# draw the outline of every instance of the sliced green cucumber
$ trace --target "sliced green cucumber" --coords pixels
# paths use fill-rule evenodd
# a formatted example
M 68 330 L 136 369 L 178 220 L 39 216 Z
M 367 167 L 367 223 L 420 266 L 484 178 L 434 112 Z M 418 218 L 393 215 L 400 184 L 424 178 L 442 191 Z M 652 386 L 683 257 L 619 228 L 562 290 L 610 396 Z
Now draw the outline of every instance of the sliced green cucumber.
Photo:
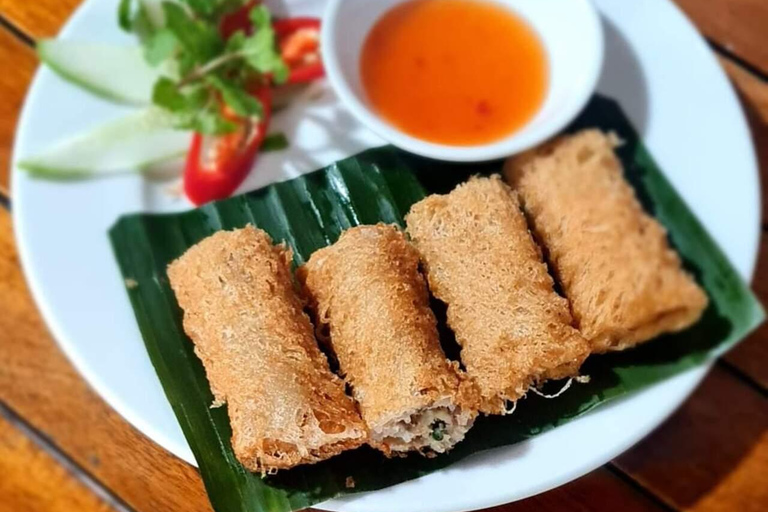
M 53 39 L 44 39 L 37 42 L 37 53 L 40 59 L 62 78 L 100 97 L 120 103 L 138 105 L 150 105 L 153 86 L 159 76 L 163 73 L 161 67 L 153 68 L 145 61 L 141 46 L 131 46 L 81 42 Z
M 80 179 L 132 172 L 148 172 L 157 164 L 184 153 L 187 149 L 190 141 L 190 132 L 173 129 L 171 116 L 165 111 L 154 107 L 149 107 L 65 140 L 36 155 L 23 159 L 17 163 L 17 167 L 33 176 L 50 179 Z

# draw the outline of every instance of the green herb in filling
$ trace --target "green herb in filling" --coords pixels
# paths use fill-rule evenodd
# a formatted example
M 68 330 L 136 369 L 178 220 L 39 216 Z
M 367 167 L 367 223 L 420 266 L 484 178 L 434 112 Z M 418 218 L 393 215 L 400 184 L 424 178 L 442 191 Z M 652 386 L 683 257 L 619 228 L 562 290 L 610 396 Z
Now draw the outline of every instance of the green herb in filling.
M 441 420 L 437 420 L 432 423 L 430 427 L 432 430 L 431 436 L 434 440 L 439 441 L 443 441 L 446 429 L 446 423 Z

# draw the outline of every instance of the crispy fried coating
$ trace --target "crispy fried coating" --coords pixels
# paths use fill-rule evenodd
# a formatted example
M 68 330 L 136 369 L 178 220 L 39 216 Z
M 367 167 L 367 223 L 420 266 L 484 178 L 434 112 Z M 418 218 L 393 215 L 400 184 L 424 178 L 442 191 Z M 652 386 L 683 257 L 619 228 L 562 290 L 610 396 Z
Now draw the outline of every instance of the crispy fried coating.
M 330 345 L 338 360 L 342 374 L 350 385 L 371 433 L 370 444 L 388 454 L 411 450 L 444 452 L 462 439 L 476 416 L 476 392 L 474 387 L 445 355 L 440 346 L 435 317 L 429 307 L 428 287 L 418 269 L 419 257 L 402 232 L 393 226 L 379 224 L 374 226 L 360 226 L 347 230 L 334 245 L 317 251 L 299 272 L 314 305 L 318 323 L 328 331 Z
M 654 219 L 644 212 L 632 189 L 624 179 L 622 165 L 613 150 L 617 142 L 615 137 L 596 130 L 586 130 L 574 135 L 562 137 L 540 148 L 510 159 L 505 166 L 506 179 L 518 193 L 535 234 L 547 252 L 550 263 L 570 303 L 577 325 L 596 353 L 625 349 L 653 338 L 662 333 L 682 330 L 698 320 L 708 303 L 707 295 L 682 268 L 679 256 L 669 247 L 665 229 Z
M 184 312 L 183 325 L 204 365 L 217 405 L 226 402 L 233 433 L 232 446 L 239 461 L 250 470 L 263 473 L 319 461 L 360 445 L 367 440 L 367 431 L 352 399 L 345 394 L 343 382 L 330 371 L 327 360 L 317 345 L 310 320 L 303 310 L 303 303 L 295 288 L 290 269 L 290 252 L 281 246 L 275 246 L 265 232 L 249 226 L 239 230 L 216 233 L 191 248 L 168 267 L 168 276 L 179 303 Z
M 497 175 L 489 178 L 473 178 L 446 195 L 432 195 L 414 205 L 406 218 L 407 230 L 423 259 L 432 293 L 447 304 L 448 322 L 462 348 L 461 357 L 469 375 L 476 381 L 482 394 L 482 411 L 491 414 L 504 414 L 507 402 L 519 399 L 533 383 L 575 375 L 589 351 L 587 343 L 571 325 L 572 320 L 566 301 L 553 290 L 553 281 L 530 234 L 516 197 Z

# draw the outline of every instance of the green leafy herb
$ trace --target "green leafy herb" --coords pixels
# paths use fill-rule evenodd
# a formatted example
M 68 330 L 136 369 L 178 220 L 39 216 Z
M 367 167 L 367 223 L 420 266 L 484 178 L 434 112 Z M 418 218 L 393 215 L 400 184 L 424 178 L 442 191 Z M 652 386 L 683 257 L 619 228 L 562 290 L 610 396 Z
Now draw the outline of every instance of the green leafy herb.
M 216 12 L 217 2 L 212 1 L 208 0 L 183 0 L 184 3 L 187 4 L 196 15 L 206 16 L 210 16 Z
M 172 112 L 180 112 L 188 107 L 187 97 L 179 91 L 174 81 L 165 77 L 161 77 L 155 84 L 153 91 L 153 95 L 152 99 L 155 104 Z
M 203 65 L 219 55 L 224 46 L 223 41 L 219 35 L 217 27 L 198 19 L 193 18 L 191 14 L 179 4 L 170 2 L 163 2 L 162 6 L 166 21 L 167 28 L 178 40 L 181 48 L 189 62 L 196 64 Z
M 265 6 L 261 5 L 253 8 L 249 14 L 254 28 L 254 34 L 250 37 L 244 39 L 241 51 L 244 57 L 252 68 L 262 73 L 272 73 L 276 83 L 284 82 L 288 74 L 288 68 L 274 48 L 275 34 L 271 24 L 271 15 Z
M 435 420 L 430 427 L 432 431 L 431 436 L 434 440 L 438 441 L 442 441 L 446 432 L 446 423 L 441 420 Z
M 281 132 L 276 133 L 268 134 L 263 141 L 259 151 L 266 152 L 283 150 L 289 146 L 289 142 L 285 134 Z
M 132 8 L 133 0 L 120 0 L 118 8 L 118 23 L 121 28 L 126 31 L 130 31 L 132 28 Z
M 243 6 L 245 0 L 182 0 L 196 16 L 207 19 L 210 21 L 218 21 L 222 15 L 233 11 Z
M 190 129 L 213 135 L 230 132 L 237 126 L 223 114 L 224 104 L 239 117 L 258 118 L 263 115 L 263 106 L 252 93 L 254 89 L 271 82 L 280 83 L 287 78 L 288 70 L 278 50 L 269 10 L 261 5 L 253 6 L 247 14 L 253 23 L 253 30 L 250 36 L 241 31 L 224 40 L 219 29 L 222 17 L 244 7 L 246 0 L 185 0 L 179 1 L 121 0 L 118 12 L 120 26 L 137 34 L 142 43 L 146 61 L 153 66 L 161 66 L 172 71 L 156 82 L 153 91 L 153 102 L 173 114 L 175 127 L 183 129 Z
M 143 43 L 156 31 L 160 29 L 164 26 L 164 21 L 162 13 L 162 8 L 158 0 L 120 0 L 118 8 L 118 23 L 121 28 L 126 31 L 135 33 Z
M 176 37 L 172 31 L 164 28 L 155 32 L 148 36 L 144 46 L 144 53 L 146 61 L 152 66 L 156 66 L 170 58 L 173 54 L 176 48 L 178 41 Z
M 240 88 L 233 82 L 212 74 L 207 78 L 207 82 L 213 86 L 220 92 L 225 103 L 238 115 L 244 117 L 261 117 L 263 113 L 262 105 L 257 99 Z

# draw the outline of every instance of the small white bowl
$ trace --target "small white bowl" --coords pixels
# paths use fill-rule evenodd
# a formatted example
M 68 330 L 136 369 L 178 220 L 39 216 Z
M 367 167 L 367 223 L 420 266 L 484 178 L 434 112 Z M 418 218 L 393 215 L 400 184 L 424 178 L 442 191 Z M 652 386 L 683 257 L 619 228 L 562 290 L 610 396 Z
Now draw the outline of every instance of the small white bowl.
M 593 93 L 602 67 L 604 48 L 602 25 L 598 14 L 590 0 L 489 0 L 509 8 L 525 19 L 537 32 L 546 50 L 549 62 L 549 87 L 544 103 L 536 115 L 524 126 L 503 139 L 484 145 L 462 146 L 443 145 L 425 141 L 404 133 L 379 116 L 368 102 L 360 77 L 360 54 L 366 37 L 377 20 L 394 6 L 409 0 L 330 0 L 324 14 L 321 35 L 324 63 L 327 75 L 338 97 L 364 125 L 392 144 L 415 154 L 448 161 L 482 161 L 505 157 L 532 147 L 560 131 L 581 111 Z

